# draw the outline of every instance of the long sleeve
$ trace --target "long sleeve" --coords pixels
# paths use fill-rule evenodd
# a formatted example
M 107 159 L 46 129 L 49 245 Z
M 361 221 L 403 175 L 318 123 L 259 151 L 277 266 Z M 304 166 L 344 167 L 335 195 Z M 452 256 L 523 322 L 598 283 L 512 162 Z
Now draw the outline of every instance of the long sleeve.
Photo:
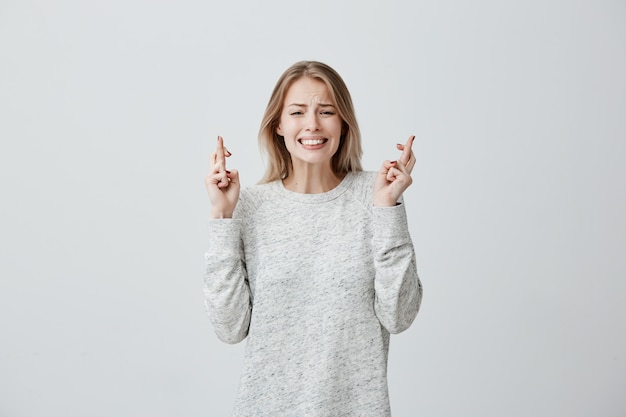
M 422 286 L 417 273 L 414 249 L 409 233 L 405 209 L 403 203 L 393 207 L 373 207 L 374 235 L 373 239 L 375 274 L 375 312 L 382 325 L 391 333 L 398 333 L 407 329 L 414 320 L 421 305 L 422 293 Z
M 391 415 L 388 392 L 387 373 L 390 333 L 405 330 L 416 316 L 421 297 L 421 288 L 416 271 L 414 254 L 403 205 L 387 208 L 373 207 L 372 190 L 376 172 L 349 172 L 338 186 L 326 193 L 310 194 L 295 193 L 285 188 L 281 180 L 242 188 L 232 220 L 210 220 L 210 240 L 207 255 L 206 298 L 209 312 L 217 333 L 222 340 L 233 342 L 246 338 L 245 357 L 233 416 L 326 416 L 387 417 Z
M 209 245 L 205 256 L 206 266 L 204 280 L 204 291 L 206 308 L 217 335 L 221 340 L 227 343 L 237 343 L 247 337 L 252 307 L 251 293 L 247 279 L 241 237 L 241 219 L 217 219 L 209 221 Z

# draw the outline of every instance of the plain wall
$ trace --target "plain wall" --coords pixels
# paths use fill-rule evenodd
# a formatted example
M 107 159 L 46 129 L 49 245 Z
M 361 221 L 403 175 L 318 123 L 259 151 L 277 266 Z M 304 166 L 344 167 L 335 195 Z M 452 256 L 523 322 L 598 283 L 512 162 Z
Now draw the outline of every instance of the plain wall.
M 95 1 L 0 0 L 0 237 L 0 417 L 71 416 L 229 416 L 237 389 L 244 346 L 219 343 L 204 312 L 202 285 L 208 202 L 202 182 L 217 135 L 223 135 L 245 185 L 257 182 L 264 168 L 255 137 L 275 80 L 290 64 L 303 59 L 323 60 L 339 71 L 351 90 L 364 139 L 364 167 L 376 171 L 383 160 L 397 158 L 396 143 L 416 134 L 414 184 L 404 195 L 425 293 L 422 309 L 411 329 L 391 340 L 389 375 L 393 416 L 626 417 L 626 122 L 626 3 L 619 1 L 398 1 L 241 2 L 125 0 Z

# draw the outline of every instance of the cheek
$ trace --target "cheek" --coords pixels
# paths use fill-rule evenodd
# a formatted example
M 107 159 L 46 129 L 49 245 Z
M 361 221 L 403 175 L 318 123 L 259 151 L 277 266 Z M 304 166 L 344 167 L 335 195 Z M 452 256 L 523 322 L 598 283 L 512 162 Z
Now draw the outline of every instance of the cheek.
M 287 137 L 293 135 L 294 133 L 295 128 L 294 128 L 293 124 L 288 121 L 283 121 L 281 120 L 279 127 L 280 131 L 279 135 Z
M 342 122 L 340 121 L 336 123 L 335 122 L 334 129 L 335 134 L 337 137 L 341 137 L 344 133 L 344 127 Z
M 278 124 L 275 130 L 276 130 L 276 133 L 281 136 L 284 136 L 284 128 L 283 130 L 284 125 L 282 117 L 281 117 L 278 122 Z

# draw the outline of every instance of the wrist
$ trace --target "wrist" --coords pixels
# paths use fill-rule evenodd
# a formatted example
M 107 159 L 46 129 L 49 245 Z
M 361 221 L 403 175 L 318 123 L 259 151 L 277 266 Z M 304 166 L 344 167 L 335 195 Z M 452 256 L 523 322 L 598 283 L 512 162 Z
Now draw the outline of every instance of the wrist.
M 388 207 L 394 207 L 400 203 L 395 202 L 397 203 L 392 203 L 386 204 L 388 203 L 383 204 L 381 203 L 374 203 L 373 206 L 375 207 L 379 207 L 383 208 Z
M 210 219 L 227 219 L 232 218 L 232 212 L 230 212 L 219 210 L 211 210 L 209 216 Z
M 397 205 L 398 204 L 396 200 L 380 199 L 374 199 L 373 205 L 376 207 L 392 207 Z

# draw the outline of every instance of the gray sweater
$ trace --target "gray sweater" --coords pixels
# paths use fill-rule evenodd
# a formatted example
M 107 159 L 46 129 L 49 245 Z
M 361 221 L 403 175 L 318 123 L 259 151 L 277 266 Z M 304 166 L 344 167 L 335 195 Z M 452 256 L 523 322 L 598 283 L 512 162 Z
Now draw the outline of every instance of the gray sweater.
M 334 190 L 320 194 L 302 194 L 289 191 L 278 181 L 242 189 L 233 219 L 209 220 L 209 246 L 206 254 L 205 299 L 209 316 L 219 338 L 228 343 L 236 343 L 247 337 L 243 370 L 233 416 L 382 417 L 390 415 L 387 381 L 387 359 L 390 333 L 398 333 L 408 328 L 418 312 L 422 295 L 422 287 L 416 271 L 414 250 L 408 229 L 404 204 L 383 208 L 372 206 L 372 187 L 376 172 L 350 172 Z

